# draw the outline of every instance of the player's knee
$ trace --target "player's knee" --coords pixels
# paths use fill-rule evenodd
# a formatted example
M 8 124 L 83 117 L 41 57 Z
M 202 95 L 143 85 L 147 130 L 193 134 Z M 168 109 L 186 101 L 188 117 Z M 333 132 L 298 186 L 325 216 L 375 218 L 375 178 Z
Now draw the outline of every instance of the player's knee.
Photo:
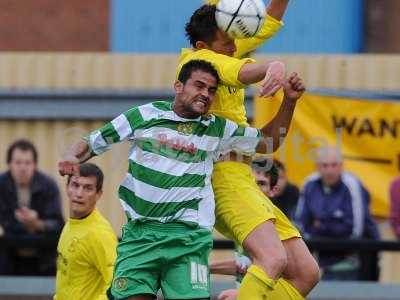
M 298 281 L 304 295 L 306 295 L 317 285 L 321 278 L 320 270 L 318 265 L 314 258 L 313 259 L 308 261 L 306 267 L 303 267 L 301 272 L 298 275 L 295 281 Z
M 282 274 L 286 267 L 288 262 L 287 256 L 285 251 L 273 251 L 266 253 L 260 257 L 255 258 L 255 263 L 260 265 L 267 274 L 275 278 L 276 279 Z
M 319 268 L 318 264 L 314 258 L 310 263 L 308 269 L 308 271 L 306 275 L 306 279 L 310 290 L 316 285 L 317 285 L 321 278 L 320 268 Z
M 272 257 L 272 263 L 274 267 L 274 268 L 278 274 L 282 274 L 286 268 L 288 263 L 288 259 L 285 251 L 277 251 Z

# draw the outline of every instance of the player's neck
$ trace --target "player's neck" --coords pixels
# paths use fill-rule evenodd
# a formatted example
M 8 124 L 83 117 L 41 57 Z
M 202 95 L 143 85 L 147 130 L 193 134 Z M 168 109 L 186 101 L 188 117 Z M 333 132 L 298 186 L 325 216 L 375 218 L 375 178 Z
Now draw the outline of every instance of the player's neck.
M 202 115 L 198 115 L 200 114 L 194 112 L 190 112 L 184 109 L 184 107 L 179 105 L 175 102 L 174 101 L 172 108 L 175 114 L 182 118 L 189 119 L 196 119 L 200 117 Z

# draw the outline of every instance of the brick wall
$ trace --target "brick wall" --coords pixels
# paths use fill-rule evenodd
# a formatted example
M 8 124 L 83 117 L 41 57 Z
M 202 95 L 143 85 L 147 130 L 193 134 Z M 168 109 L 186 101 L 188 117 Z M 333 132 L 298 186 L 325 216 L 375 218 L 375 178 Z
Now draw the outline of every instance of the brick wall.
M 0 31 L 0 51 L 107 51 L 109 48 L 109 0 L 91 0 L 89 1 L 77 0 L 0 0 L 0 18 L 1 22 Z

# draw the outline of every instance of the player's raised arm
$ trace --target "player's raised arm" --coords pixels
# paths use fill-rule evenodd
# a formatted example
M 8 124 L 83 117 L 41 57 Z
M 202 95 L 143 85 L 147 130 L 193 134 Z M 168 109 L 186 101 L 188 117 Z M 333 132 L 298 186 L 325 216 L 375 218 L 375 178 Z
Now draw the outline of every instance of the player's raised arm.
M 244 64 L 240 70 L 238 76 L 238 80 L 242 83 L 247 85 L 255 83 L 261 82 L 261 88 L 259 94 L 264 97 L 271 96 L 281 88 L 285 79 L 285 66 L 282 62 L 276 61 L 255 63 L 257 62 Z
M 99 155 L 108 150 L 112 144 L 124 141 L 132 136 L 134 131 L 141 123 L 143 119 L 139 108 L 133 108 L 123 113 L 102 127 L 92 132 L 84 139 L 76 142 L 69 148 L 61 161 L 59 162 L 58 167 L 60 175 L 79 175 L 79 164 L 88 160 L 94 156 Z
M 235 41 L 226 33 L 218 28 L 215 17 L 216 7 L 211 5 L 204 5 L 194 12 L 185 28 L 186 34 L 193 48 L 192 50 L 184 49 L 182 52 L 178 72 L 182 66 L 190 60 L 205 60 L 213 64 L 217 71 L 223 85 L 235 88 L 242 89 L 247 85 L 257 83 L 263 80 L 261 95 L 266 96 L 271 95 L 280 88 L 285 74 L 285 69 L 283 63 L 277 62 L 256 62 L 249 58 L 242 59 L 233 57 L 236 50 Z
M 240 58 L 246 56 L 246 54 L 251 53 L 259 47 L 265 42 L 279 32 L 284 25 L 282 21 L 281 21 L 285 13 L 288 6 L 289 0 L 272 0 L 266 9 L 267 15 L 265 21 L 263 25 L 259 31 L 255 36 L 245 39 L 239 39 L 235 40 L 236 48 L 235 56 Z
M 279 21 L 282 20 L 283 17 L 287 8 L 289 1 L 290 0 L 272 0 L 268 6 L 267 9 L 267 15 L 270 16 Z
M 85 140 L 80 140 L 73 144 L 66 152 L 61 160 L 58 164 L 58 171 L 61 176 L 68 175 L 79 175 L 79 164 L 85 162 L 93 156 L 90 152 L 90 148 L 88 144 Z
M 258 145 L 257 152 L 263 153 L 276 151 L 280 146 L 283 139 L 288 133 L 291 122 L 297 101 L 303 94 L 305 90 L 305 87 L 301 79 L 297 73 L 292 73 L 288 79 L 283 83 L 284 96 L 283 101 L 278 112 L 272 120 L 261 129 L 261 132 L 265 140 Z

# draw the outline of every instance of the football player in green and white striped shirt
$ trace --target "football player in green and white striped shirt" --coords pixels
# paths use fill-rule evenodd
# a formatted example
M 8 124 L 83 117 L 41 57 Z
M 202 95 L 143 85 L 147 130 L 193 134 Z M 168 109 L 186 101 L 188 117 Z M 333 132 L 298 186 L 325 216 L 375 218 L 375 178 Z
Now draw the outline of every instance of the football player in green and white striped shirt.
M 207 113 L 216 92 L 219 81 L 218 73 L 210 63 L 199 60 L 193 60 L 184 65 L 174 86 L 176 95 L 173 102 L 159 101 L 130 109 L 102 127 L 89 134 L 87 138 L 73 145 L 66 156 L 59 164 L 60 175 L 77 175 L 78 164 L 109 149 L 111 144 L 127 140 L 131 142 L 131 149 L 128 160 L 128 171 L 119 189 L 119 198 L 129 220 L 123 227 L 122 239 L 118 246 L 114 277 L 111 293 L 115 299 L 152 299 L 156 296 L 157 290 L 161 288 L 166 299 L 209 299 L 210 295 L 208 256 L 212 248 L 212 230 L 214 223 L 214 198 L 210 180 L 214 160 L 224 154 L 232 151 L 251 156 L 259 144 L 261 135 L 265 128 L 259 130 L 249 127 L 241 127 L 230 121 Z

